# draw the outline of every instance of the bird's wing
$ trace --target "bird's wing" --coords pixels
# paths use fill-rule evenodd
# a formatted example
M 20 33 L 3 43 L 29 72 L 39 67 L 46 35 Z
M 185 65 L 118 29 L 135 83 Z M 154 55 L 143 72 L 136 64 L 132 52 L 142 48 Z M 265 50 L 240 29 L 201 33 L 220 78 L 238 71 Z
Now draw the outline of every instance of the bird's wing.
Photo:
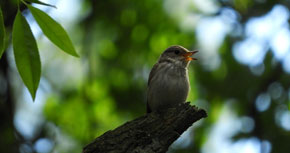
M 147 88 L 149 89 L 150 84 L 153 77 L 156 73 L 158 65 L 157 62 L 153 67 L 151 71 L 150 72 L 147 86 L 149 86 Z M 147 95 L 147 113 L 151 113 L 152 110 L 151 109 L 148 102 L 148 93 Z M 148 92 L 148 90 L 146 91 Z
M 153 67 L 149 75 L 148 84 L 147 85 L 149 86 L 151 81 L 153 77 L 156 73 L 156 71 L 158 66 L 157 62 Z

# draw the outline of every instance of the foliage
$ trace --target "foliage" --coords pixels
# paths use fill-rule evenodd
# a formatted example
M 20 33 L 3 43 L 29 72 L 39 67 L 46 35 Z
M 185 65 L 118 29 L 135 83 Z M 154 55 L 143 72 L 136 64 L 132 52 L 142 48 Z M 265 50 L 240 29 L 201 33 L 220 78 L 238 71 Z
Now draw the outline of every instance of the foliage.
M 72 43 L 67 34 L 60 24 L 59 24 L 50 17 L 44 12 L 30 5 L 27 5 L 27 6 L 31 12 L 35 19 L 45 35 L 47 36 L 49 40 L 64 51 L 74 56 L 78 56 L 76 52 Z
M 44 12 L 26 3 L 25 0 L 17 0 L 18 5 L 18 9 L 16 17 L 14 22 L 13 33 L 13 45 L 16 64 L 21 77 L 25 85 L 28 89 L 33 99 L 35 99 L 35 97 L 41 75 L 41 64 L 35 38 L 34 37 L 26 20 L 21 14 L 19 7 L 20 1 L 26 5 L 29 9 L 42 30 L 43 32 L 53 43 L 64 51 L 74 56 L 78 56 L 71 41 L 66 32 L 59 23 L 55 21 Z M 1 28 L 0 35 L 0 58 L 4 51 L 5 35 L 5 31 L 2 14 L 2 12 L 0 9 L 0 24 Z M 37 0 L 26 0 L 27 2 L 34 3 L 42 5 L 54 7 L 53 5 L 47 4 Z

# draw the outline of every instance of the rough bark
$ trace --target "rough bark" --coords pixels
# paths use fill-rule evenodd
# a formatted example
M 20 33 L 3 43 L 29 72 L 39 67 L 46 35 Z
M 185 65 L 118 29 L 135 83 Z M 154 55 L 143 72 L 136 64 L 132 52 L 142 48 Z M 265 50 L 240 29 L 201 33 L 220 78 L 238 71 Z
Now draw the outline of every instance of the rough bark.
M 111 131 L 105 133 L 86 146 L 83 150 L 83 153 L 165 153 L 170 145 L 187 129 L 195 122 L 202 118 L 207 117 L 207 115 L 205 111 L 194 106 L 192 106 L 188 103 L 183 103 L 175 108 L 171 108 L 162 112 L 153 112 L 140 117 L 134 120 L 130 121 Z

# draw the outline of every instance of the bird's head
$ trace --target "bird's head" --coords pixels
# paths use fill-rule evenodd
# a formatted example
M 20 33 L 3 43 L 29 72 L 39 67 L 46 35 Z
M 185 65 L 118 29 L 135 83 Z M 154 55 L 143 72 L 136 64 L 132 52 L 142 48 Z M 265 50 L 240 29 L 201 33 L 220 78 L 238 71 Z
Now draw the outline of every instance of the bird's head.
M 190 57 L 199 51 L 195 50 L 193 51 L 189 51 L 185 48 L 181 46 L 176 45 L 168 48 L 162 53 L 159 59 L 159 62 L 165 61 L 172 62 L 175 64 L 186 67 L 190 61 L 194 60 L 198 60 L 196 58 Z

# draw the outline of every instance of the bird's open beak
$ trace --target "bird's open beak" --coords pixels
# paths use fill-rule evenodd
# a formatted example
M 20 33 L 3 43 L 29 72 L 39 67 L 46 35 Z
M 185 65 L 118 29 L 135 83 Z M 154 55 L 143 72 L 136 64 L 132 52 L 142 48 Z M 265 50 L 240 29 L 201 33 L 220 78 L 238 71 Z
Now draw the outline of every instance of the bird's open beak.
M 190 51 L 182 55 L 184 56 L 186 61 L 197 60 L 196 58 L 190 57 L 199 51 L 195 50 L 194 51 Z

